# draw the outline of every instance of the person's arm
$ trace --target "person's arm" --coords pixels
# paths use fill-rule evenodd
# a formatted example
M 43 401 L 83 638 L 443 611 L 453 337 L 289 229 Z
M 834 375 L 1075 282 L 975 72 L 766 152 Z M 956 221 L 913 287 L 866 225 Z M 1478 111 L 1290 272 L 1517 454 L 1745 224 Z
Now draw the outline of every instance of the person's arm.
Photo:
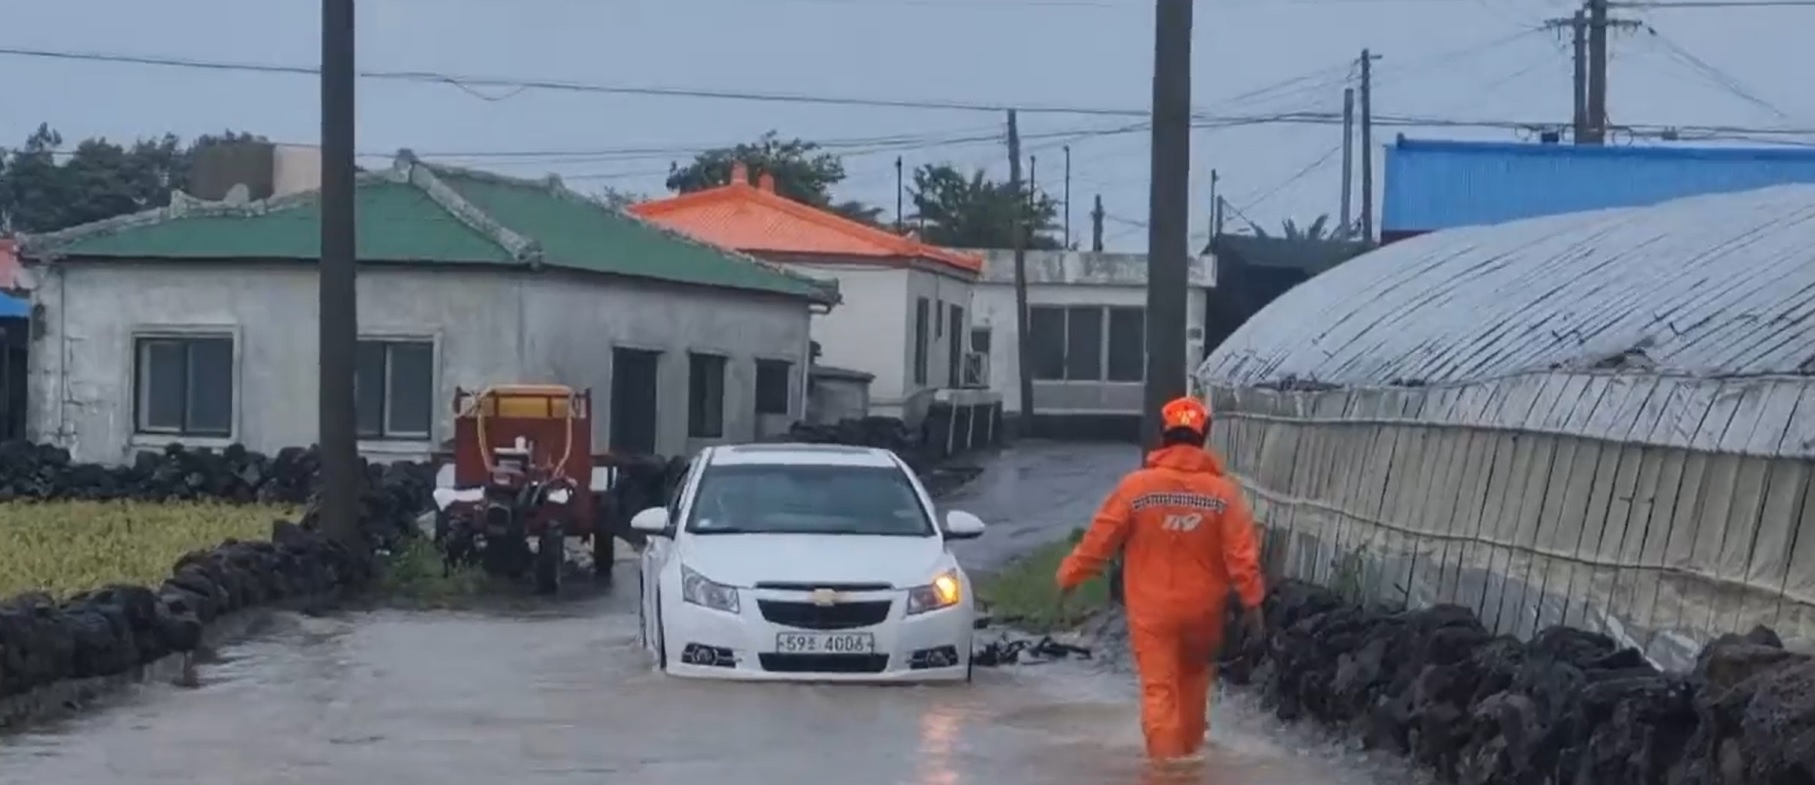
M 1255 525 L 1251 511 L 1237 486 L 1230 481 L 1229 504 L 1221 519 L 1225 568 L 1245 610 L 1258 608 L 1264 599 L 1265 588 L 1255 534 Z
M 1102 571 L 1103 567 L 1120 551 L 1130 532 L 1131 512 L 1126 492 L 1122 484 L 1118 484 L 1097 511 L 1087 532 L 1061 564 L 1056 577 L 1060 590 L 1071 590 Z

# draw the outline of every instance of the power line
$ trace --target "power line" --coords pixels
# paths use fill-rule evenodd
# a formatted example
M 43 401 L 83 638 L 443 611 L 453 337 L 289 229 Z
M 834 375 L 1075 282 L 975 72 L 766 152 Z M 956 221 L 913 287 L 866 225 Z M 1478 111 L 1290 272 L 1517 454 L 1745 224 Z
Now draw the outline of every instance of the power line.
M 1259 196 L 1248 201 L 1244 208 L 1235 210 L 1241 216 L 1245 210 L 1254 209 L 1286 188 L 1299 181 L 1328 163 L 1342 149 L 1340 142 L 1296 172 L 1267 190 Z
M 524 79 L 490 76 L 468 76 L 416 71 L 367 71 L 361 75 L 371 79 L 466 86 L 537 89 L 586 93 L 641 95 L 702 99 L 1000 113 L 1010 107 L 1001 104 L 897 99 L 862 98 L 794 93 L 773 93 L 719 89 L 672 88 L 597 84 L 544 79 Z M 217 71 L 315 76 L 319 70 L 313 67 L 103 53 L 0 47 L 1 56 Z M 1560 124 L 1551 120 L 1435 117 L 1412 115 L 1375 115 L 1374 123 L 1380 126 L 1522 131 L 1553 128 Z M 1292 111 L 1254 114 L 1194 113 L 1194 128 L 1224 128 L 1276 124 L 1336 125 L 1342 121 L 1339 111 Z M 1637 135 L 1698 134 L 1707 139 L 1728 135 L 1815 136 L 1815 128 L 1757 128 L 1740 126 L 1627 124 L 1623 128 Z M 1012 107 L 1023 113 L 1149 118 L 1149 109 L 1045 105 L 1019 105 Z M 1143 122 L 1102 131 L 1106 134 L 1144 130 Z M 1078 131 L 1065 131 L 1061 136 L 1074 136 Z M 1344 2 L 1362 2 L 1368 0 L 1338 0 Z
M 1687 49 L 1678 44 L 1648 23 L 1644 28 L 1657 43 L 1674 59 L 1685 64 L 1715 86 L 1786 121 L 1792 119 L 1788 114 L 1772 103 L 1753 92 L 1740 80 L 1728 73 L 1708 63 Z

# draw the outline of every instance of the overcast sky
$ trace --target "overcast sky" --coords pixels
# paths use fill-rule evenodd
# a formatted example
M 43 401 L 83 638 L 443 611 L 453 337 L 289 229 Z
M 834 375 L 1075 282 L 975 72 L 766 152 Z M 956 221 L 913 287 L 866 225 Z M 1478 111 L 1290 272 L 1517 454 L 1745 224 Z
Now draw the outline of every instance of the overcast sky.
M 359 0 L 360 67 L 603 84 L 1009 105 L 1145 110 L 1149 99 L 1153 33 L 1151 0 Z M 997 113 L 576 93 L 366 80 L 359 95 L 359 148 L 380 156 L 407 146 L 424 156 L 526 176 L 557 172 L 582 191 L 608 186 L 660 194 L 666 165 L 689 150 L 742 142 L 768 130 L 839 144 L 850 176 L 838 195 L 895 208 L 894 157 L 1006 171 L 1006 150 L 998 140 L 934 144 L 995 134 L 1003 123 Z M 1193 74 L 1196 111 L 1225 116 L 1338 111 L 1350 64 L 1364 46 L 1377 53 L 1375 111 L 1383 116 L 1567 123 L 1571 96 L 1568 40 L 1538 26 L 1573 9 L 1566 0 L 1198 0 Z M 1609 109 L 1614 123 L 1815 128 L 1815 100 L 1799 82 L 1815 60 L 1803 48 L 1815 8 L 1644 9 L 1630 14 L 1650 28 L 1614 35 Z M 42 120 L 72 138 L 247 130 L 285 141 L 313 143 L 318 135 L 318 92 L 312 76 L 230 73 L 0 56 L 7 112 L 0 116 L 0 144 L 17 144 Z M 307 66 L 319 62 L 318 3 L 311 0 L 5 1 L 0 46 Z M 1193 139 L 1194 226 L 1207 229 L 1211 168 L 1238 212 L 1270 228 L 1288 216 L 1304 221 L 1339 209 L 1339 125 L 1266 125 L 1200 130 Z M 1071 137 L 1074 237 L 1087 237 L 1090 197 L 1104 198 L 1111 249 L 1144 250 L 1148 166 L 1146 133 Z M 1139 119 L 1034 112 L 1022 117 L 1038 181 L 1060 196 L 1065 135 L 1122 127 Z M 1516 131 L 1392 126 L 1375 137 L 1515 139 Z M 912 149 L 878 149 L 883 138 L 908 138 Z

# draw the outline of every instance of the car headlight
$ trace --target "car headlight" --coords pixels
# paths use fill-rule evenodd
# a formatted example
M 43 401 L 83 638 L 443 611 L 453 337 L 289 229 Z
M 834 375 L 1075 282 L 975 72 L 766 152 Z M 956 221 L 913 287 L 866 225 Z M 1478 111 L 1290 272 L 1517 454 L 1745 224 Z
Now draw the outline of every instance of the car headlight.
M 906 615 L 913 615 L 954 606 L 959 603 L 963 595 L 962 583 L 955 571 L 947 571 L 937 576 L 928 584 L 910 589 L 908 596 Z
M 736 588 L 713 582 L 683 564 L 682 569 L 682 597 L 685 602 L 716 610 L 736 614 L 741 610 Z

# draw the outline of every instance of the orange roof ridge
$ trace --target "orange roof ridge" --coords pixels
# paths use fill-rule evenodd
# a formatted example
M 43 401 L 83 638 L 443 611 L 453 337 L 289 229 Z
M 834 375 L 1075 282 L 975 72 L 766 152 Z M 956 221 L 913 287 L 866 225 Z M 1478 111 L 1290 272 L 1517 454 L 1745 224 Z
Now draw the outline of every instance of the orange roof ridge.
M 871 253 L 859 253 L 850 247 L 828 248 L 829 243 L 813 241 L 806 237 L 780 237 L 789 247 L 764 247 L 756 250 L 919 258 L 937 262 L 972 274 L 980 272 L 983 266 L 983 257 L 939 247 L 859 222 L 823 209 L 800 203 L 765 189 L 734 179 L 730 184 L 633 205 L 628 210 L 646 219 L 661 221 L 666 217 L 678 219 L 680 213 L 740 203 L 770 210 L 874 248 Z M 696 221 L 672 220 L 673 225 L 697 229 L 707 235 L 725 232 L 727 222 L 747 223 L 749 218 L 719 214 L 714 226 L 692 226 Z

